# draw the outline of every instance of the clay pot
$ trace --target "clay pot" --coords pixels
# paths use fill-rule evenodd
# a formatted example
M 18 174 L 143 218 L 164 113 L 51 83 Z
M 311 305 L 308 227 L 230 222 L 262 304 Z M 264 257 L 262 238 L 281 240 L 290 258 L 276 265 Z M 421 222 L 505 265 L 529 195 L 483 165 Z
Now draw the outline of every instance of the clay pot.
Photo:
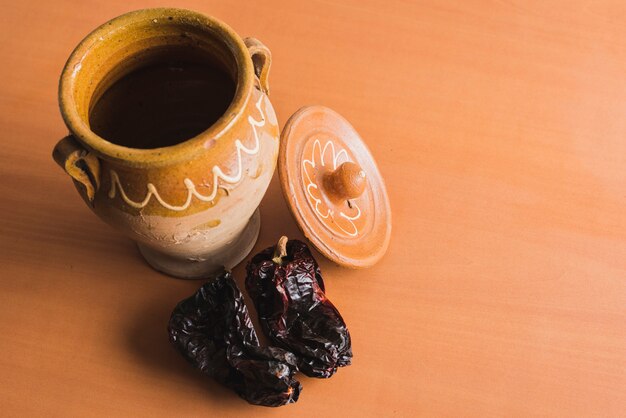
M 101 26 L 85 38 L 72 53 L 62 73 L 59 91 L 60 110 L 70 133 L 55 146 L 53 158 L 72 178 L 82 198 L 99 217 L 137 242 L 142 255 L 156 269 L 175 276 L 189 278 L 203 277 L 223 267 L 231 268 L 244 259 L 255 243 L 259 229 L 258 206 L 269 184 L 276 165 L 279 141 L 279 128 L 269 97 L 268 75 L 271 58 L 269 50 L 254 38 L 241 39 L 230 27 L 215 19 L 192 11 L 176 9 L 148 9 L 125 14 Z M 145 113 L 133 119 L 133 112 L 119 109 L 119 102 L 111 102 L 110 112 L 123 121 L 113 126 L 96 127 L 100 122 L 94 113 L 112 89 L 132 102 L 137 84 L 131 79 L 126 87 L 119 87 L 122 78 L 142 70 L 150 71 L 154 80 L 146 96 L 151 103 L 178 94 L 186 88 L 194 98 L 188 103 L 180 96 L 177 108 L 156 114 Z M 211 68 L 226 75 L 232 82 L 231 96 L 217 117 L 214 110 L 215 96 L 208 91 L 199 97 L 196 82 L 177 84 L 173 88 L 158 77 L 161 69 L 176 76 L 176 71 L 186 71 L 184 67 Z M 170 117 L 180 124 L 195 111 L 194 123 L 201 122 L 205 107 L 215 120 L 207 119 L 205 128 L 193 127 L 191 138 L 177 138 L 163 134 Z M 111 138 L 101 133 L 110 132 Z

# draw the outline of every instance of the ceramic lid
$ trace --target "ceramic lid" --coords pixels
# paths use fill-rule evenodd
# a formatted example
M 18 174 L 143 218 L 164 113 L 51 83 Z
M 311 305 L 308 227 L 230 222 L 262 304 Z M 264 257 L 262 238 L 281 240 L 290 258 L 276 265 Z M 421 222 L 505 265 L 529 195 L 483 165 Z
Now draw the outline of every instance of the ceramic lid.
M 281 185 L 288 205 L 303 233 L 320 252 L 333 261 L 343 266 L 355 268 L 368 267 L 376 263 L 387 250 L 391 229 L 391 211 L 384 182 L 370 152 L 358 134 L 348 121 L 331 109 L 321 106 L 309 106 L 300 109 L 288 120 L 282 132 L 278 166 Z

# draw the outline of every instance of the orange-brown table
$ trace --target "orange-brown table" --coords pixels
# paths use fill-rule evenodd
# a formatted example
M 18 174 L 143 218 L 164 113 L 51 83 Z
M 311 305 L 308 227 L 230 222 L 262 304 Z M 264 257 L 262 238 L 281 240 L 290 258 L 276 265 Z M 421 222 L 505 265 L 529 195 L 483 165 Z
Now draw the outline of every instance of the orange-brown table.
M 4 1 L 0 18 L 0 409 L 2 416 L 296 416 L 300 417 L 475 416 L 623 416 L 626 406 L 626 5 L 623 1 L 573 2 L 512 0 L 504 1 L 161 1 Z M 217 16 L 243 35 L 255 35 L 273 50 L 272 97 L 281 124 L 302 104 L 325 104 L 351 120 L 369 146 L 387 182 L 394 216 L 394 230 L 388 255 L 371 270 L 343 270 L 319 256 L 330 297 L 344 315 L 353 336 L 354 363 L 327 381 L 302 378 L 304 389 L 299 403 L 275 410 L 250 406 L 229 391 L 199 375 L 168 345 L 166 323 L 175 303 L 195 290 L 201 282 L 175 280 L 149 269 L 131 243 L 92 215 L 49 155 L 53 146 L 66 132 L 57 108 L 57 79 L 67 56 L 84 35 L 104 21 L 131 9 L 173 4 Z M 262 231 L 255 251 L 272 244 L 281 233 L 300 238 L 275 179 L 262 204 Z M 241 265 L 234 271 L 240 284 L 243 278 Z

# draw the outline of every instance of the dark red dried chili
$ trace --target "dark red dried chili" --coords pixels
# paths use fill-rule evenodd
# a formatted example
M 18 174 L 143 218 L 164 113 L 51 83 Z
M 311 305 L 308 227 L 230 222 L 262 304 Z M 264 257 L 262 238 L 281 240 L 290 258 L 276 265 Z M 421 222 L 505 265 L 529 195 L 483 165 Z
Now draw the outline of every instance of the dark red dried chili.
M 224 273 L 215 280 L 204 285 L 192 296 L 179 303 L 173 311 L 169 324 L 170 341 L 183 356 L 197 368 L 233 390 L 253 405 L 278 406 L 296 402 L 302 387 L 293 377 L 297 369 L 295 356 L 288 351 L 275 347 L 261 347 L 250 319 L 241 293 L 231 277 L 230 273 Z
M 277 246 L 268 248 L 253 257 L 247 266 L 246 288 L 255 304 L 263 330 L 273 343 L 294 353 L 298 359 L 298 369 L 309 376 L 326 378 L 333 375 L 338 367 L 350 365 L 352 356 L 350 335 L 344 321 L 336 308 L 325 295 L 325 289 L 319 266 L 308 248 L 303 242 L 282 237 Z

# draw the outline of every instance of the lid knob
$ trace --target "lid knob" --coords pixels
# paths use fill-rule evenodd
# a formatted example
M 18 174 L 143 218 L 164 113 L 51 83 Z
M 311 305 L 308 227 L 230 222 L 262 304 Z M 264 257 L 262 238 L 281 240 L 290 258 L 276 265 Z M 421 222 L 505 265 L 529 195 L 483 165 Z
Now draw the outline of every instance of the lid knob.
M 337 169 L 326 176 L 324 184 L 325 190 L 330 196 L 336 200 L 344 200 L 353 199 L 360 196 L 365 189 L 366 183 L 366 173 L 359 165 L 353 162 L 343 162 Z

